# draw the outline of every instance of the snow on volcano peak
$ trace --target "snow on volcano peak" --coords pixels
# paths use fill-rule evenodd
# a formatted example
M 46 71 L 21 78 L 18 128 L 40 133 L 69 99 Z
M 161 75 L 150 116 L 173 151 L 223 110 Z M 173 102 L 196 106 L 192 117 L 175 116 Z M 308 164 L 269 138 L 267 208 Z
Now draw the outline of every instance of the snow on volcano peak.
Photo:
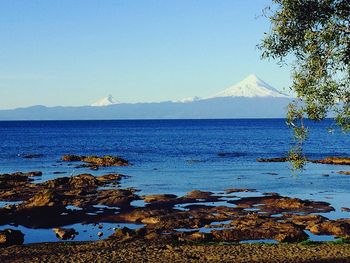
M 287 98 L 290 96 L 285 95 L 262 80 L 254 75 L 250 75 L 238 83 L 216 94 L 209 98 L 224 97 L 246 97 L 250 98 L 257 97 L 272 97 Z
M 90 105 L 93 106 L 107 106 L 117 104 L 120 102 L 116 101 L 112 95 L 110 95 L 106 97 L 99 100 L 92 104 Z

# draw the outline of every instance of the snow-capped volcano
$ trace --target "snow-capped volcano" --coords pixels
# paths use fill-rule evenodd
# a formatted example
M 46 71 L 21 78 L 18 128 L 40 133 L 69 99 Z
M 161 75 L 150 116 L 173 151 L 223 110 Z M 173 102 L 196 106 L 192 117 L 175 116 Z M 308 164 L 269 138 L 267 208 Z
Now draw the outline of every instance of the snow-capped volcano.
M 250 75 L 238 83 L 210 97 L 210 98 L 225 97 L 246 97 L 250 98 L 259 97 L 271 97 L 288 98 L 290 97 L 282 93 L 254 75 Z
M 111 95 L 108 96 L 99 100 L 92 104 L 90 105 L 93 106 L 107 106 L 115 104 L 118 104 L 119 102 L 115 100 L 113 96 Z

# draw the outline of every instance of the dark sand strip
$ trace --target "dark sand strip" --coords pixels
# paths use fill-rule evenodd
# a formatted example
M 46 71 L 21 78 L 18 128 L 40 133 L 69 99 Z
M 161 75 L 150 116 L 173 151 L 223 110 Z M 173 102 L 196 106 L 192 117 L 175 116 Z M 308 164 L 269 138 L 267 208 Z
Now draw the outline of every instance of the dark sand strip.
M 61 243 L 48 243 L 34 244 L 23 246 L 16 246 L 0 249 L 0 262 L 80 262 L 155 262 L 159 263 L 164 262 L 350 262 L 350 244 L 326 244 L 328 243 L 313 245 L 289 244 L 268 245 L 270 244 L 249 244 L 215 245 L 211 244 L 203 245 L 178 245 L 154 244 L 144 243 L 139 241 L 122 243 L 110 241 L 89 242 L 77 243 L 73 242 Z

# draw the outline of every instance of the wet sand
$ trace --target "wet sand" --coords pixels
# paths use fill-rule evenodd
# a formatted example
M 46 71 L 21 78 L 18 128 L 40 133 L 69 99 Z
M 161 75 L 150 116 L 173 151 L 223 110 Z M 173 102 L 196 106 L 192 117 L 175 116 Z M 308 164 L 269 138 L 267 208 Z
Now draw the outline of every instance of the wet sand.
M 326 243 L 314 245 L 290 244 L 279 244 L 275 245 L 263 244 L 235 244 L 227 245 L 213 244 L 199 245 L 181 244 L 177 245 L 171 244 L 151 244 L 138 241 L 121 243 L 108 240 L 109 241 L 87 242 L 45 243 L 20 246 L 16 246 L 0 249 L 0 262 L 80 262 L 187 262 L 350 262 L 350 244 L 330 244 Z

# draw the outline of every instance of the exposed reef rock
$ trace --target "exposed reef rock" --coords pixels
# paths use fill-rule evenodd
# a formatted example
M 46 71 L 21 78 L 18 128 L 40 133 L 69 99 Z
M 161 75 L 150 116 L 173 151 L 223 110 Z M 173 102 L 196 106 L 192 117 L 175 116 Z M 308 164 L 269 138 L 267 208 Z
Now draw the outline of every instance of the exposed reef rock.
M 300 226 L 295 225 L 291 223 L 281 222 L 276 221 L 271 218 L 264 216 L 254 214 L 246 216 L 239 217 L 232 221 L 231 224 L 232 228 L 228 229 L 220 230 L 213 230 L 212 233 L 216 240 L 225 241 L 231 241 L 252 240 L 273 239 L 280 242 L 295 242 L 305 240 L 309 237 L 303 230 Z
M 93 165 L 100 166 L 126 166 L 130 165 L 128 161 L 119 157 L 112 156 L 108 156 L 108 155 L 102 157 L 94 156 L 87 156 L 69 155 L 65 155 L 62 157 L 62 161 L 69 162 L 84 162 L 89 163 Z
M 144 197 L 143 200 L 148 203 L 154 202 L 165 201 L 165 202 L 177 198 L 177 196 L 176 195 L 168 194 L 159 194 L 155 195 L 149 195 Z
M 350 158 L 348 157 L 326 157 L 326 158 L 319 160 L 310 160 L 310 162 L 315 163 L 325 164 L 342 165 L 350 165 Z
M 318 235 L 332 235 L 340 237 L 350 237 L 350 221 L 343 220 L 339 219 L 341 220 L 327 220 L 323 222 L 313 224 L 313 225 L 307 227 L 308 231 L 309 229 L 311 233 Z
M 349 175 L 350 175 L 350 171 L 341 171 L 337 172 L 338 174 Z
M 322 164 L 341 165 L 350 165 L 350 157 L 327 157 L 323 159 L 315 160 L 307 159 L 308 162 Z M 258 158 L 257 161 L 260 162 L 285 162 L 289 161 L 289 158 L 287 157 L 277 157 L 273 158 Z
M 286 157 L 275 157 L 273 158 L 260 158 L 256 160 L 259 162 L 286 162 L 290 160 Z
M 14 224 L 32 228 L 53 228 L 59 239 L 72 239 L 76 234 L 74 230 L 61 227 L 78 223 L 130 223 L 139 224 L 140 228 L 136 230 L 118 230 L 111 238 L 123 240 L 154 240 L 154 242 L 171 241 L 196 242 L 215 241 L 237 242 L 244 240 L 254 240 L 273 239 L 280 242 L 295 242 L 307 239 L 308 235 L 303 230 L 307 230 L 315 234 L 348 237 L 350 233 L 350 223 L 346 220 L 330 220 L 325 217 L 316 215 L 313 213 L 326 213 L 334 210 L 329 203 L 306 200 L 281 196 L 276 193 L 266 193 L 262 196 L 252 197 L 239 197 L 240 193 L 248 192 L 255 193 L 256 189 L 234 188 L 228 189 L 220 193 L 216 193 L 197 190 L 192 191 L 183 196 L 178 196 L 170 194 L 160 194 L 141 196 L 137 195 L 135 189 L 119 189 L 119 181 L 125 176 L 118 174 L 108 174 L 100 176 L 94 176 L 90 174 L 82 174 L 70 177 L 62 177 L 44 182 L 36 183 L 29 175 L 21 173 L 0 175 L 0 201 L 19 201 L 21 202 L 0 208 L 0 225 Z M 142 200 L 143 206 L 134 206 L 132 202 L 138 200 Z

